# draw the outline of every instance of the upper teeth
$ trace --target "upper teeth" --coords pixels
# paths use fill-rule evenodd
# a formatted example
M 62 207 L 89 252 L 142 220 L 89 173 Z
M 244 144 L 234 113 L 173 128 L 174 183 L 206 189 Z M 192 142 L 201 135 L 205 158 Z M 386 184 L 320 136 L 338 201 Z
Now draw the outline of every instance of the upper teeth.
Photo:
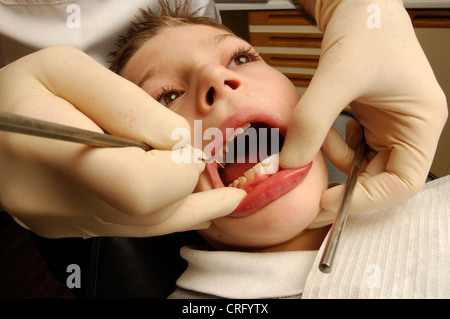
M 254 166 L 245 172 L 244 175 L 236 179 L 231 183 L 228 186 L 234 187 L 243 186 L 245 185 L 247 181 L 252 180 L 257 176 L 260 176 L 268 174 L 274 174 L 278 171 L 279 167 L 279 154 L 274 154 Z
M 248 129 L 251 125 L 250 123 L 247 123 L 242 126 L 235 129 L 231 135 L 227 138 L 227 141 L 232 141 L 239 135 L 243 133 L 244 133 L 244 131 Z
M 242 126 L 235 129 L 231 135 L 226 139 L 226 141 L 223 146 L 219 149 L 217 153 L 219 157 L 218 160 L 221 164 L 225 165 L 226 163 L 226 154 L 229 150 L 227 143 L 232 141 L 239 135 L 244 133 L 251 125 L 250 123 L 247 123 Z

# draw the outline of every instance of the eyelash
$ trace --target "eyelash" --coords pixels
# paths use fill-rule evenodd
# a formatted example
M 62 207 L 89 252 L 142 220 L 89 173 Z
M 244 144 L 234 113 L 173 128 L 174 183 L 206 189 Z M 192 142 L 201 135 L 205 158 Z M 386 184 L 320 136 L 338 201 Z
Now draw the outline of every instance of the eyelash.
M 250 58 L 250 62 L 253 62 L 261 59 L 261 57 L 251 46 L 249 47 L 244 47 L 240 46 L 242 47 L 238 47 L 233 53 L 229 59 L 230 63 L 237 57 L 241 55 L 245 55 Z
M 261 59 L 261 56 L 251 47 L 238 47 L 237 49 L 233 51 L 233 52 L 228 60 L 229 61 L 227 65 L 231 64 L 237 56 L 246 55 L 249 59 L 249 63 L 257 61 Z M 158 101 L 162 98 L 167 94 L 172 92 L 176 92 L 180 94 L 182 94 L 180 89 L 176 87 L 171 85 L 169 85 L 161 87 L 156 96 L 156 101 Z
M 156 99 L 158 101 L 167 94 L 173 92 L 178 92 L 183 91 L 178 88 L 174 86 L 170 85 L 165 86 L 161 87 L 157 94 Z

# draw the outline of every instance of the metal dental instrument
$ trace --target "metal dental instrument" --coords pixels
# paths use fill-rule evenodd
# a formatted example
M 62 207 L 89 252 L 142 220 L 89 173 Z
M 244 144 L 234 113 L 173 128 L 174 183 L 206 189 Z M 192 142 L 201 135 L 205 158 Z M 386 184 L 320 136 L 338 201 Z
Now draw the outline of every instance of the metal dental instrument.
M 332 226 L 319 266 L 320 271 L 324 273 L 330 273 L 332 269 L 332 265 L 336 252 L 340 237 L 342 233 L 346 223 L 349 212 L 350 205 L 352 200 L 354 190 L 364 157 L 366 148 L 366 144 L 364 138 L 362 139 L 356 150 L 352 167 L 346 184 L 342 201 L 337 215 Z
M 60 140 L 84 144 L 97 147 L 138 147 L 146 151 L 152 150 L 152 147 L 142 142 L 140 142 L 130 139 L 91 131 L 64 125 L 13 114 L 4 112 L 0 112 L 0 130 L 19 133 L 36 136 Z M 207 159 L 199 158 L 199 160 L 203 160 L 208 162 L 212 159 L 222 166 L 215 158 Z
M 216 162 L 218 165 L 224 169 L 226 167 L 223 164 L 218 161 L 215 157 L 212 157 L 208 159 L 206 158 L 198 158 L 198 160 L 202 160 L 208 163 L 212 160 Z
M 97 147 L 126 147 L 135 146 L 147 151 L 152 149 L 149 145 L 131 139 L 104 134 L 50 122 L 31 118 L 8 113 L 0 112 L 0 130 L 25 134 L 73 142 L 84 144 Z

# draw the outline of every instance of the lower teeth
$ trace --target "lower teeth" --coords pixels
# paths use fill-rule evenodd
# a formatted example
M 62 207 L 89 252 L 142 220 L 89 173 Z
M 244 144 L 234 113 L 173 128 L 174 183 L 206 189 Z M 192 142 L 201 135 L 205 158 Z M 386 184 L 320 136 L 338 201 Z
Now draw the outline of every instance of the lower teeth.
M 278 172 L 279 166 L 279 154 L 274 154 L 254 166 L 245 172 L 244 175 L 236 179 L 227 186 L 231 187 L 235 187 L 244 186 L 247 182 L 252 180 L 259 176 L 263 176 L 272 175 Z

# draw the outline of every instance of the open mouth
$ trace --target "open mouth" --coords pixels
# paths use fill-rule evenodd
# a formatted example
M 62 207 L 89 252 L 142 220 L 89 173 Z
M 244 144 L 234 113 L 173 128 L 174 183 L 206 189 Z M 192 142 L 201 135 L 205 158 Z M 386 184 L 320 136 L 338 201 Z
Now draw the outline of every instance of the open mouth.
M 242 124 L 238 122 L 236 128 L 229 131 L 225 136 L 223 146 L 217 148 L 218 150 L 213 156 L 217 162 L 208 163 L 207 168 L 215 188 L 222 187 L 236 187 L 246 191 L 247 195 L 236 209 L 228 216 L 233 217 L 243 217 L 254 213 L 285 194 L 297 186 L 307 175 L 311 167 L 312 163 L 304 167 L 297 169 L 284 170 L 279 167 L 279 156 L 284 140 L 285 128 L 274 120 L 267 117 L 253 121 L 246 121 Z
M 219 168 L 219 175 L 224 185 L 243 189 L 248 192 L 264 180 L 278 171 L 279 167 L 278 155 L 284 142 L 284 137 L 280 134 L 278 129 L 271 127 L 267 124 L 258 122 L 248 123 L 236 130 L 234 134 L 228 138 L 223 148 L 221 164 Z

